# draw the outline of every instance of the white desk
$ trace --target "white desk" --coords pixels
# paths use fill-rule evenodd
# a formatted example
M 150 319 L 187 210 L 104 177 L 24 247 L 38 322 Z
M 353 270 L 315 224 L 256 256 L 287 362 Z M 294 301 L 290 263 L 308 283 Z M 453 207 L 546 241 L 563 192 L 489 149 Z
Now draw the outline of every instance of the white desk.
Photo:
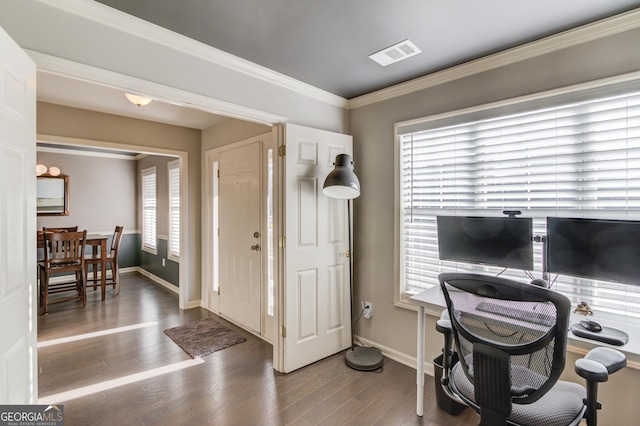
M 428 307 L 431 314 L 446 309 L 446 303 L 439 285 L 408 298 L 409 302 L 418 307 L 417 334 L 417 371 L 416 375 L 417 387 L 417 399 L 416 412 L 418 416 L 423 416 L 424 410 L 424 389 L 425 333 L 426 313 Z M 628 362 L 628 367 L 640 369 L 640 327 L 610 320 L 597 313 L 593 316 L 586 317 L 607 326 L 625 331 L 629 334 L 629 342 L 622 346 L 615 346 L 575 336 L 570 331 L 567 336 L 568 344 L 568 351 L 582 355 L 588 350 L 598 346 L 607 346 L 623 352 L 627 356 Z M 586 318 L 581 315 L 571 313 L 570 323 L 576 322 Z
M 418 309 L 417 336 L 417 371 L 416 375 L 417 387 L 417 401 L 416 412 L 418 416 L 423 416 L 424 412 L 424 380 L 425 336 L 426 310 L 427 306 L 443 309 L 447 306 L 440 287 L 437 286 L 410 297 L 409 301 L 413 304 L 417 305 Z

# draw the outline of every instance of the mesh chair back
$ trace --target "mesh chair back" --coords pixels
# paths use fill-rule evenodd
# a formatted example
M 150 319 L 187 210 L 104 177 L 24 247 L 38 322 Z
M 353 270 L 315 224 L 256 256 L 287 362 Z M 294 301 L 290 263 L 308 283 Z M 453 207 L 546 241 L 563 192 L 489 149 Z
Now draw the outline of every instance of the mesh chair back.
M 476 397 L 482 397 L 477 391 L 488 385 L 474 382 L 487 373 L 474 375 L 474 363 L 480 362 L 474 358 L 474 348 L 477 359 L 482 352 L 482 359 L 487 357 L 486 347 L 491 347 L 488 362 L 504 362 L 510 374 L 505 387 L 510 390 L 510 395 L 503 395 L 514 403 L 528 403 L 536 401 L 553 386 L 564 369 L 566 346 L 566 333 L 568 325 L 570 302 L 565 296 L 543 288 L 502 278 L 476 274 L 444 273 L 439 278 L 451 319 L 459 359 L 466 375 L 476 389 Z M 495 383 L 486 390 L 492 398 L 497 391 Z M 480 371 L 490 371 L 487 366 Z

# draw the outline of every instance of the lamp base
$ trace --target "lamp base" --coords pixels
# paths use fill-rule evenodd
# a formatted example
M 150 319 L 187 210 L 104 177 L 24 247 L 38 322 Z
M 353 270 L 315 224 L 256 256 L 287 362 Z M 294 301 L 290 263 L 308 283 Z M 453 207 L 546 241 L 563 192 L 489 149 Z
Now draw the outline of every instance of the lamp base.
M 384 359 L 381 351 L 377 348 L 356 346 L 352 349 L 348 349 L 345 356 L 345 361 L 346 365 L 355 370 L 367 371 L 376 370 L 382 367 Z

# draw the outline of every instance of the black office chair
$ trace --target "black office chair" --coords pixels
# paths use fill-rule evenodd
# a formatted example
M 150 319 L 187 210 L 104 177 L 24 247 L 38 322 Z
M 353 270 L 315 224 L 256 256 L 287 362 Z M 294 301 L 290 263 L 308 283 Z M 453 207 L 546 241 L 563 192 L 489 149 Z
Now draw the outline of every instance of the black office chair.
M 448 308 L 448 319 L 438 320 L 436 329 L 445 336 L 442 383 L 443 389 L 448 396 L 475 409 L 480 415 L 480 425 L 557 426 L 577 425 L 585 417 L 589 426 L 595 426 L 597 422 L 597 387 L 599 382 L 607 381 L 609 375 L 626 366 L 626 357 L 621 352 L 605 347 L 595 348 L 576 362 L 575 371 L 586 380 L 587 388 L 575 383 L 558 381 L 565 365 L 566 348 L 570 303 L 565 296 L 544 288 L 499 277 L 462 273 L 442 273 L 439 278 Z M 458 362 L 452 366 L 454 340 Z

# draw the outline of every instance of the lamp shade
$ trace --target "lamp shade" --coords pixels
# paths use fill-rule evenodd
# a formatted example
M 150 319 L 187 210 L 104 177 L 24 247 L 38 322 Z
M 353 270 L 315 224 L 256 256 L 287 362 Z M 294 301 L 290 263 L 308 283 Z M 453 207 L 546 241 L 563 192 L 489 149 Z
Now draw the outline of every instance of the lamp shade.
M 352 157 L 347 154 L 337 154 L 335 162 L 335 168 L 329 174 L 325 180 L 323 187 L 323 192 L 327 197 L 342 199 L 353 199 L 360 196 L 360 184 L 356 175 L 353 171 L 353 164 Z

